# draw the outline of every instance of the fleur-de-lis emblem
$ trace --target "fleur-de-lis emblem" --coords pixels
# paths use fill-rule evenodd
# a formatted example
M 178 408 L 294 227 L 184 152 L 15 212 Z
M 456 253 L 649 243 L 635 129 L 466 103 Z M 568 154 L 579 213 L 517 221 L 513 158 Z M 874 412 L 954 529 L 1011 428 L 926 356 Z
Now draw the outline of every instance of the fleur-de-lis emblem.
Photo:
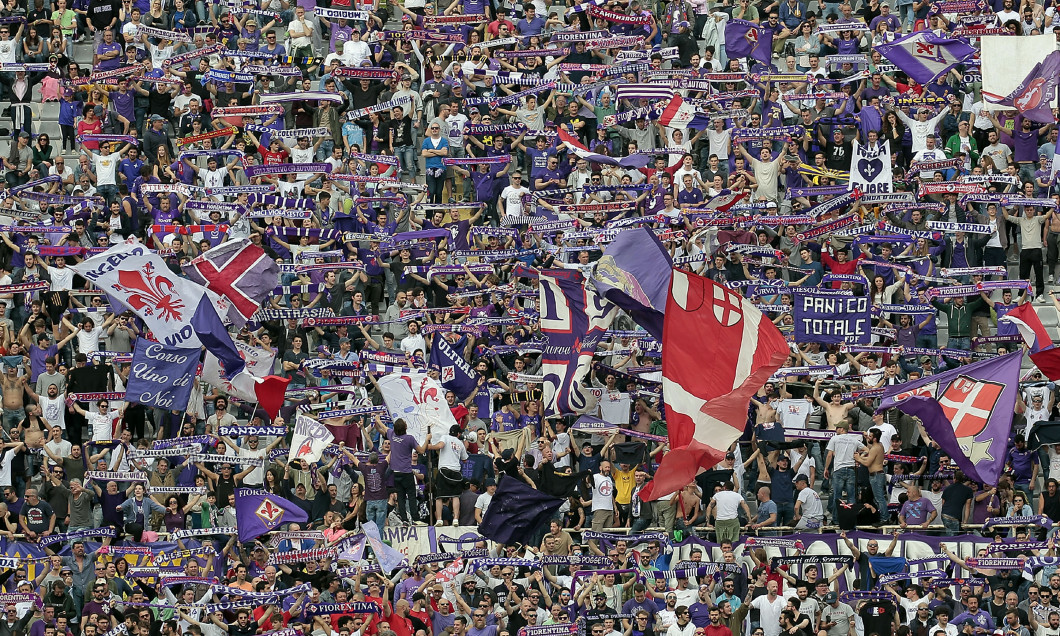
M 152 264 L 147 262 L 142 271 L 119 271 L 117 288 L 129 295 L 127 301 L 133 309 L 167 322 L 183 322 L 184 301 L 174 291 L 175 284 L 168 278 L 156 273 Z

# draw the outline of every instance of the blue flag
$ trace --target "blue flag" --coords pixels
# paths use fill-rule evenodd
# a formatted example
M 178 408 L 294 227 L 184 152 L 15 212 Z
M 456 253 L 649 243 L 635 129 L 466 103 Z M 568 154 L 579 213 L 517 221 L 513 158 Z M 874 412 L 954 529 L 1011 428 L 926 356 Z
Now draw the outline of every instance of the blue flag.
M 172 348 L 150 341 L 145 338 L 137 338 L 135 345 L 131 368 L 126 390 L 126 396 L 128 401 L 173 411 L 184 411 L 187 407 L 193 386 L 200 355 L 200 349 L 190 349 Z
M 439 334 L 433 339 L 428 366 L 439 371 L 441 384 L 445 389 L 453 391 L 461 402 L 477 389 L 477 374 L 468 362 L 463 358 L 463 351 L 467 343 L 467 337 L 463 336 L 455 345 L 451 345 L 443 334 Z
M 926 432 L 969 478 L 983 484 L 996 484 L 1006 463 L 1008 438 L 1012 427 L 1023 351 L 1016 352 L 928 376 L 921 380 L 888 387 L 881 401 L 880 409 L 894 407 L 921 420 Z
M 485 537 L 504 544 L 523 543 L 530 539 L 537 529 L 546 526 L 564 503 L 564 499 L 548 495 L 532 487 L 520 480 L 507 476 L 502 476 L 497 490 L 494 495 L 478 528 L 479 533 Z
M 773 42 L 773 30 L 748 21 L 737 19 L 730 19 L 725 26 L 725 39 L 726 53 L 730 59 L 751 57 L 768 66 L 770 62 Z
M 289 500 L 262 490 L 247 488 L 237 488 L 235 492 L 235 513 L 238 530 L 238 537 L 240 542 L 250 541 L 287 523 L 303 523 L 308 521 L 308 514 Z
M 225 378 L 231 379 L 245 368 L 245 361 L 233 341 L 212 303 L 208 302 L 201 302 L 190 319 L 190 326 L 208 351 L 216 356 L 222 368 L 222 374 Z
M 663 327 L 663 314 L 668 296 L 672 259 L 652 231 L 644 227 L 638 227 L 620 232 L 605 249 L 593 272 L 592 282 L 598 292 L 627 312 L 634 321 L 661 342 Z

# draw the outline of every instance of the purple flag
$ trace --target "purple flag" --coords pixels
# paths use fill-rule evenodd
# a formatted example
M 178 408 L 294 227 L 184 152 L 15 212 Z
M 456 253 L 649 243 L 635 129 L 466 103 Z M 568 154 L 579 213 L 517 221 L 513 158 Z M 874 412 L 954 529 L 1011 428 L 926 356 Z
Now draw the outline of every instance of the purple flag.
M 253 244 L 247 239 L 234 239 L 221 244 L 204 252 L 182 268 L 187 278 L 223 297 L 228 303 L 227 317 L 237 327 L 242 327 L 272 294 L 279 281 L 279 266 L 261 247 Z
M 564 499 L 551 496 L 532 487 L 517 479 L 503 474 L 498 488 L 478 528 L 480 534 L 499 543 L 509 544 L 529 541 L 538 528 L 546 526 L 563 504 Z
M 927 377 L 914 383 L 906 383 L 888 388 L 882 399 L 880 409 L 895 407 L 908 414 L 920 418 L 927 433 L 970 479 L 985 484 L 996 484 L 1005 464 L 1007 444 L 1012 425 L 1023 352 L 1017 352 L 986 360 Z
M 932 31 L 925 30 L 915 32 L 887 43 L 876 45 L 875 49 L 918 83 L 927 84 L 937 77 L 947 72 L 954 66 L 974 56 L 976 51 L 967 41 L 938 35 Z
M 582 379 L 589 371 L 597 345 L 617 313 L 617 307 L 585 284 L 580 271 L 568 269 L 540 270 L 539 277 L 539 307 L 541 332 L 548 338 L 541 359 L 540 373 L 544 376 L 543 389 L 544 415 L 567 413 L 584 413 L 596 406 L 597 398 L 582 383 Z
M 1025 117 L 1037 122 L 1049 124 L 1054 123 L 1055 119 L 1052 113 L 1051 106 L 1056 96 L 1057 85 L 1060 81 L 1060 51 L 1054 51 L 1036 65 L 1013 92 L 1002 99 L 995 99 L 999 96 L 984 92 L 984 96 L 990 102 L 1014 108 Z
M 668 294 L 672 261 L 667 251 L 651 231 L 642 226 L 620 232 L 606 248 L 594 271 L 592 282 L 598 292 L 627 312 L 634 321 L 661 342 L 662 338 L 663 316 Z
M 773 42 L 773 30 L 748 21 L 737 19 L 730 19 L 725 26 L 725 40 L 726 52 L 729 58 L 740 58 L 751 57 L 768 66 L 770 62 Z
M 400 551 L 384 543 L 381 539 L 378 528 L 374 522 L 370 521 L 362 524 L 362 527 L 367 543 L 371 547 L 382 570 L 388 574 L 397 568 L 407 564 L 405 557 Z
M 296 505 L 283 497 L 260 490 L 248 488 L 237 488 L 235 492 L 235 512 L 238 530 L 238 537 L 240 542 L 250 541 L 287 523 L 303 523 L 309 520 L 307 513 Z
M 138 337 L 135 343 L 132 363 L 127 383 L 126 396 L 129 401 L 172 411 L 182 411 L 186 409 L 195 380 L 201 349 L 189 349 L 173 348 Z
M 223 376 L 227 379 L 231 379 L 245 368 L 245 361 L 233 341 L 212 303 L 208 302 L 201 302 L 191 317 L 190 325 L 208 351 L 216 356 L 221 364 Z
M 464 357 L 464 350 L 467 344 L 467 336 L 463 336 L 455 345 L 451 345 L 442 333 L 433 339 L 430 355 L 429 366 L 439 371 L 440 375 L 439 379 L 443 388 L 453 391 L 461 402 L 476 390 L 478 375 Z

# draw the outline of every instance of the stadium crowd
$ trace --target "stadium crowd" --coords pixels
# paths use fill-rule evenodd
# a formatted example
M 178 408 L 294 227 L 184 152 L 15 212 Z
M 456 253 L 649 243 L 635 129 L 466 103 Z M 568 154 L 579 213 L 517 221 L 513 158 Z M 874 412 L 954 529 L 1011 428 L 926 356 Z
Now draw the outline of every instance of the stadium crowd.
M 0 294 L 2 422 L 0 528 L 3 542 L 0 636 L 294 636 L 559 636 L 1060 636 L 1060 584 L 1050 526 L 1060 520 L 1060 445 L 1032 433 L 1055 416 L 1056 386 L 1035 367 L 1023 374 L 1001 478 L 982 484 L 966 476 L 916 419 L 894 408 L 877 412 L 879 390 L 1022 348 L 1017 327 L 997 320 L 1028 302 L 1051 313 L 1060 248 L 1054 168 L 1058 126 L 984 104 L 981 73 L 969 58 L 921 85 L 877 49 L 924 28 L 979 44 L 974 29 L 1020 38 L 1060 31 L 1052 0 L 812 2 L 800 0 L 608 0 L 554 5 L 476 0 L 330 1 L 9 0 L 0 10 L 0 98 L 12 123 L 0 188 L 0 287 L 46 282 Z M 620 313 L 583 382 L 598 395 L 597 419 L 545 413 L 539 373 L 543 348 L 535 270 L 570 269 L 590 277 L 615 229 L 642 223 L 654 230 L 676 264 L 746 293 L 791 341 L 791 357 L 748 405 L 746 433 L 715 467 L 678 491 L 651 502 L 639 496 L 668 450 L 659 343 Z M 216 381 L 196 380 L 187 409 L 148 407 L 124 398 L 136 342 L 152 336 L 139 315 L 115 306 L 71 267 L 134 236 L 163 256 L 173 273 L 227 240 L 248 240 L 280 265 L 280 284 L 255 319 L 233 333 L 246 355 L 289 381 L 285 403 L 275 418 Z M 503 477 L 566 499 L 552 522 L 518 545 L 476 544 L 490 561 L 427 559 L 390 568 L 346 549 L 368 523 L 394 542 L 419 525 L 478 527 Z M 379 413 L 378 379 L 389 369 L 426 366 L 446 384 L 464 367 L 471 385 L 445 393 L 457 425 L 420 441 Z M 792 312 L 793 288 L 840 288 L 873 306 L 872 343 L 861 350 L 799 337 Z M 309 518 L 267 539 L 239 542 L 236 491 L 246 486 L 286 499 Z M 895 550 L 906 531 L 955 538 L 938 544 L 943 573 L 893 579 Z M 908 193 L 908 205 L 845 192 L 861 147 L 884 151 L 892 193 Z M 320 461 L 288 460 L 291 435 L 268 435 L 300 414 L 319 414 L 336 439 Z M 1043 560 L 1033 569 L 979 565 L 990 541 L 1017 543 L 1007 556 Z M 849 562 L 797 562 L 822 530 Z M 172 439 L 195 441 L 206 455 L 165 454 Z M 676 92 L 696 114 L 682 125 L 667 108 Z M 933 297 L 932 287 L 977 285 L 968 296 Z M 813 230 L 852 212 L 856 229 Z M 462 362 L 433 363 L 442 339 Z M 1021 204 L 964 195 L 978 192 L 1023 197 Z M 753 219 L 716 218 L 738 202 Z M 779 547 L 793 565 L 771 562 Z M 1019 521 L 989 528 L 997 516 Z

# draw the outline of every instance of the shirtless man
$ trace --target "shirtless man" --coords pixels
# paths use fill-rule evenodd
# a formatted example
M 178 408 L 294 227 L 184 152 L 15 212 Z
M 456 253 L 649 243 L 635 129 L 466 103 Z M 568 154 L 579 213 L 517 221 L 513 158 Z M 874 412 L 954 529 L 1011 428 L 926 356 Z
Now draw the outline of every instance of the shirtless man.
M 834 431 L 839 423 L 845 421 L 850 410 L 855 407 L 853 403 L 849 403 L 845 404 L 841 403 L 841 393 L 837 390 L 829 395 L 828 401 L 823 399 L 820 392 L 820 386 L 822 379 L 819 378 L 815 381 L 813 399 L 823 408 L 826 415 L 826 422 L 827 430 Z
M 5 365 L 3 374 L 0 378 L 0 390 L 2 390 L 2 406 L 3 410 L 2 423 L 3 429 L 8 433 L 25 418 L 24 392 L 27 376 L 17 377 L 17 367 Z
M 880 524 L 887 523 L 889 516 L 887 508 L 888 498 L 886 489 L 887 477 L 884 471 L 884 464 L 885 456 L 884 449 L 880 441 L 882 434 L 880 429 L 874 427 L 865 433 L 865 441 L 866 449 L 855 455 L 855 461 L 862 465 L 866 466 L 870 476 L 870 482 L 880 517 Z
M 1053 283 L 1054 277 L 1057 273 L 1057 266 L 1060 261 L 1060 217 L 1054 214 L 1048 218 L 1046 223 L 1047 241 L 1046 279 L 1049 284 Z

